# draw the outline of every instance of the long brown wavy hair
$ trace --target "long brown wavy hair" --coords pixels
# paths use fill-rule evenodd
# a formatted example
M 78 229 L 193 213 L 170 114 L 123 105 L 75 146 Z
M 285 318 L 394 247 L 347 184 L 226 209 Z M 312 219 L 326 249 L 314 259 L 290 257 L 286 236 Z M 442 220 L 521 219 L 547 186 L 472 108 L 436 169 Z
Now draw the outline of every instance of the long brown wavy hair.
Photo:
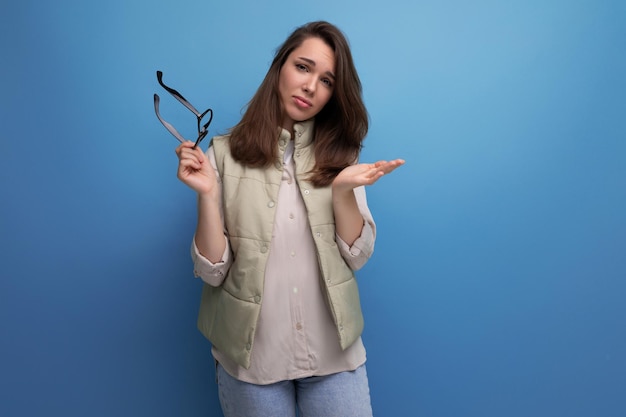
M 241 121 L 230 130 L 230 151 L 235 160 L 249 167 L 267 167 L 275 161 L 277 154 L 278 128 L 283 120 L 283 108 L 280 100 L 278 87 L 280 70 L 293 50 L 299 47 L 306 39 L 314 37 L 321 39 L 335 52 L 335 72 L 334 91 L 329 101 L 315 117 L 315 124 L 313 142 L 315 157 L 315 165 L 308 179 L 316 186 L 328 186 L 341 170 L 355 162 L 358 158 L 368 129 L 368 114 L 362 99 L 362 86 L 355 67 L 347 39 L 337 27 L 325 21 L 307 23 L 299 27 L 291 34 L 277 51 L 270 67 L 263 81 L 248 105 Z

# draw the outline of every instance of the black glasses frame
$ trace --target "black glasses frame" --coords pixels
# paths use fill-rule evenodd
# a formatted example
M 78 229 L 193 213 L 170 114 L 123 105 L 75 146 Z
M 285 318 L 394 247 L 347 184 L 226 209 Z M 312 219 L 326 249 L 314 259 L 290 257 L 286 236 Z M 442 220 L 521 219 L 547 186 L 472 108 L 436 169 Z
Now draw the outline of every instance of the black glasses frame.
M 187 108 L 196 115 L 197 119 L 198 136 L 193 147 L 194 148 L 208 135 L 208 129 L 213 117 L 213 112 L 211 108 L 201 113 L 192 105 L 177 91 L 169 87 L 163 83 L 162 78 L 163 74 L 161 70 L 156 72 L 158 83 Z M 173 136 L 182 143 L 187 140 L 169 123 L 161 117 L 159 110 L 160 97 L 155 92 L 154 99 L 155 112 L 158 119 Z M 210 115 L 209 119 L 206 123 L 202 124 L 202 120 L 207 113 Z

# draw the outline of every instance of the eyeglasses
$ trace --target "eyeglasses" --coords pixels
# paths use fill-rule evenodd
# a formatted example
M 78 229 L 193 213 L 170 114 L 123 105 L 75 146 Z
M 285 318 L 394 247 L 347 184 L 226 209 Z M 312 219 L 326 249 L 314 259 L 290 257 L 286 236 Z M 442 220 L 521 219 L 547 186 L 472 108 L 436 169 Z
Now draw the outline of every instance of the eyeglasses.
M 208 128 L 212 120 L 213 112 L 210 108 L 201 113 L 184 98 L 180 93 L 164 84 L 162 80 L 163 73 L 161 71 L 157 71 L 157 79 L 160 85 L 186 107 L 195 114 L 197 118 L 198 136 L 194 144 L 194 148 L 205 138 L 208 133 Z M 154 103 L 156 115 L 159 120 L 172 135 L 182 143 L 187 140 L 174 128 L 174 126 L 164 120 L 160 115 L 159 108 L 160 99 L 158 95 L 154 93 Z M 207 113 L 209 113 L 209 119 L 206 123 L 202 124 L 202 120 Z

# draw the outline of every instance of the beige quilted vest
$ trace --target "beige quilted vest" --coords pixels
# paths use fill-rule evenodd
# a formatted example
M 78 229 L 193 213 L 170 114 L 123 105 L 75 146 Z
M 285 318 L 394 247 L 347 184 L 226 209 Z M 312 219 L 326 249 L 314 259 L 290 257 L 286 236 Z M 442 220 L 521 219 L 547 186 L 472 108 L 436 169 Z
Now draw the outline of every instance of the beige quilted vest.
M 275 213 L 275 205 L 282 176 L 282 162 L 268 169 L 245 167 L 233 160 L 228 149 L 228 136 L 213 137 L 212 142 L 222 182 L 225 222 L 233 254 L 233 263 L 223 283 L 219 288 L 204 284 L 198 320 L 198 328 L 218 350 L 243 367 L 249 368 L 252 348 L 263 296 L 265 266 L 268 257 Z M 312 137 L 313 121 L 294 125 L 295 133 L 295 148 L 293 157 L 296 165 L 296 178 L 307 209 L 311 231 L 317 251 L 323 289 L 336 327 L 341 347 L 345 350 L 362 334 L 363 321 L 357 284 L 353 273 L 341 256 L 335 241 L 335 229 L 331 187 L 317 188 L 304 179 L 314 164 Z M 283 130 L 279 139 L 279 161 L 283 160 L 284 152 L 290 138 L 289 134 Z

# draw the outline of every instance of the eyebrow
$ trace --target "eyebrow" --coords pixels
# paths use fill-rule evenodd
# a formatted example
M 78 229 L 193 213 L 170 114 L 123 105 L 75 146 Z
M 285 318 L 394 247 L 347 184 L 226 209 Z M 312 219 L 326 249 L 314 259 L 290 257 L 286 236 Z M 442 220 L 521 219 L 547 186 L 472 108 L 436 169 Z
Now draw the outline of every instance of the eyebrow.
M 300 59 L 304 61 L 313 66 L 316 66 L 316 62 L 313 60 L 309 58 L 303 57 L 297 57 Z M 336 78 L 334 73 L 330 71 L 325 71 L 326 74 L 334 79 Z

